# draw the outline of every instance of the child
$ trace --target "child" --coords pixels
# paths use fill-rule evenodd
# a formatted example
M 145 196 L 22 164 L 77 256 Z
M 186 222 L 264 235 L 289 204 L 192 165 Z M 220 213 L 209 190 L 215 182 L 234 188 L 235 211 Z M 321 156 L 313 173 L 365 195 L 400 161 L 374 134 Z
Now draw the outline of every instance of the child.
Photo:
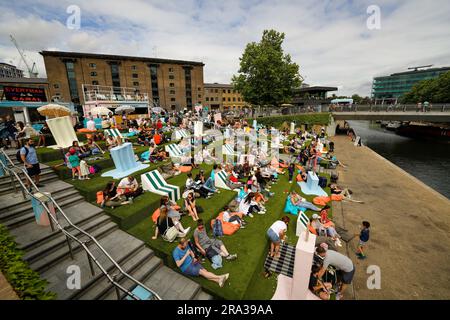
M 68 160 L 72 169 L 72 180 L 75 180 L 75 174 L 78 173 L 79 180 L 83 180 L 81 176 L 80 161 L 80 159 L 76 153 L 76 151 L 74 148 L 70 148 L 69 151 L 69 155 Z
M 289 175 L 289 183 L 292 183 L 293 179 L 293 177 L 295 170 L 295 164 L 293 163 L 291 163 L 288 169 Z
M 362 221 L 361 231 L 359 235 L 359 241 L 358 248 L 356 254 L 358 258 L 362 260 L 366 259 L 366 257 L 363 251 L 364 248 L 369 240 L 370 230 L 370 223 L 366 221 Z

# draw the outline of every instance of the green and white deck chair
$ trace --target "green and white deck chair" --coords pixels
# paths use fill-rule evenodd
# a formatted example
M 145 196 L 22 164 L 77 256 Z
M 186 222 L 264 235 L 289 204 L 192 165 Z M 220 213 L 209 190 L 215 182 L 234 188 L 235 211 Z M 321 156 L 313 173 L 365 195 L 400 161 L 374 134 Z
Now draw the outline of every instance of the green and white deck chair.
M 227 184 L 228 178 L 228 174 L 223 170 L 220 171 L 216 173 L 215 174 L 214 182 L 216 188 L 219 188 L 227 190 L 231 190 L 231 189 Z M 237 188 L 233 190 L 237 192 L 241 191 Z
M 143 190 L 152 192 L 153 193 L 164 196 L 167 195 L 171 200 L 175 202 L 181 198 L 180 192 L 180 188 L 177 186 L 171 185 L 167 183 L 158 170 L 154 170 L 147 173 L 141 175 L 141 178 Z
M 109 135 L 115 138 L 121 138 L 123 140 L 124 138 L 121 133 L 117 128 L 113 128 L 115 129 L 105 129 L 104 131 L 105 135 Z
M 308 225 L 310 221 L 308 217 L 306 216 L 304 212 L 299 210 L 299 213 L 297 221 L 296 230 L 296 235 L 299 237 L 303 231 L 308 230 Z
M 228 144 L 224 144 L 222 147 L 222 153 L 225 155 L 237 156 L 238 154 L 234 151 L 234 147 L 233 146 Z
M 175 131 L 175 139 L 180 140 L 184 138 L 188 138 L 190 135 L 190 133 L 185 129 L 180 129 Z
M 191 158 L 188 153 L 183 153 L 179 146 L 176 144 L 170 144 L 165 146 L 165 151 L 168 152 L 170 157 L 173 158 L 177 158 L 181 159 L 178 161 L 182 163 L 181 164 L 187 163 L 191 163 Z

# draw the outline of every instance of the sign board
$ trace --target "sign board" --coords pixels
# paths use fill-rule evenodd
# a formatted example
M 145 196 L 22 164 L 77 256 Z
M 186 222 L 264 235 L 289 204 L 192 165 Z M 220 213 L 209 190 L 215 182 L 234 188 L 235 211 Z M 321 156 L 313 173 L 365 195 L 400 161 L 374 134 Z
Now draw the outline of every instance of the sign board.
M 9 86 L 4 86 L 3 89 L 4 96 L 6 100 L 13 101 L 37 102 L 47 102 L 47 99 L 44 88 L 19 87 Z

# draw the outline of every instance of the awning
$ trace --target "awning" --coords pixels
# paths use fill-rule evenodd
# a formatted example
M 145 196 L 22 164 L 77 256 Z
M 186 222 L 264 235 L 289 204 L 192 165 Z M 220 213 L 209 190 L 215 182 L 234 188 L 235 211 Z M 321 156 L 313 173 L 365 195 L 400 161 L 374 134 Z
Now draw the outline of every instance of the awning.
M 49 102 L 34 102 L 14 101 L 9 101 L 3 100 L 1 101 L 0 102 L 0 107 L 10 108 L 15 107 L 38 108 L 49 104 Z M 72 103 L 64 103 L 58 102 L 58 104 L 62 105 L 68 108 L 73 111 L 75 111 L 74 107 Z

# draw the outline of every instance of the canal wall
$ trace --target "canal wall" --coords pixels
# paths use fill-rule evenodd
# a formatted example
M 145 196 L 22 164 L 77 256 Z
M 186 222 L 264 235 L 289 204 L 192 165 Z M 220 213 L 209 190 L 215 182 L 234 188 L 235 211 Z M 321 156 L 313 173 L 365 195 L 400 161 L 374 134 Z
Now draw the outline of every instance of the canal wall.
M 347 202 L 335 203 L 334 219 L 337 224 L 355 234 L 359 232 L 359 226 L 364 219 L 372 223 L 371 238 L 366 250 L 367 260 L 357 260 L 355 253 L 358 242 L 358 237 L 349 242 L 345 250 L 356 266 L 356 272 L 353 284 L 354 299 L 450 299 L 450 200 L 445 197 L 367 147 L 355 147 L 352 141 L 346 136 L 336 136 L 330 139 L 335 142 L 335 156 L 348 167 L 338 167 L 339 185 L 350 188 L 354 193 L 353 197 L 365 203 L 361 204 Z M 370 277 L 375 271 L 380 270 L 380 289 L 369 288 L 367 283 L 375 279 Z

